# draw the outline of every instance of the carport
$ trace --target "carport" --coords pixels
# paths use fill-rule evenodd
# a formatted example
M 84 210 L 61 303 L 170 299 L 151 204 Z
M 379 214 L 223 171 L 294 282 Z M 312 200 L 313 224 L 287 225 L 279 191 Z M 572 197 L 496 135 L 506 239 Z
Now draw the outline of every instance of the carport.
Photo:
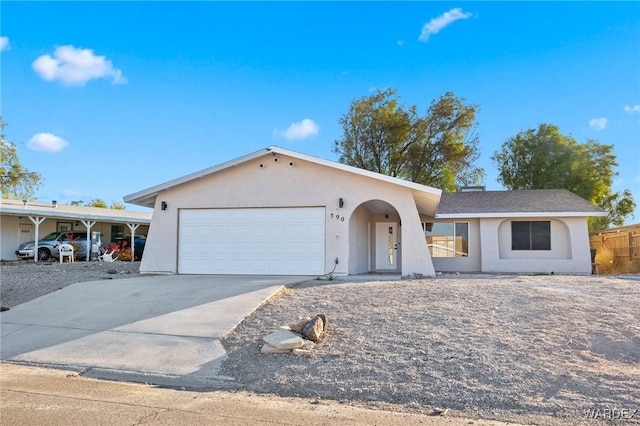
M 148 226 L 151 222 L 151 213 L 82 206 L 64 205 L 53 201 L 49 204 L 36 202 L 3 199 L 0 205 L 0 213 L 2 217 L 1 232 L 3 242 L 1 256 L 2 260 L 15 259 L 15 251 L 22 242 L 35 241 L 34 253 L 39 253 L 37 244 L 42 235 L 41 226 L 47 220 L 68 224 L 70 227 L 82 225 L 87 231 L 87 240 L 91 240 L 92 229 L 99 223 L 118 224 L 125 224 L 133 235 L 140 226 Z M 91 248 L 88 244 L 87 248 L 86 259 L 90 259 L 90 252 Z M 30 232 L 30 226 L 25 226 L 26 220 L 30 221 L 28 225 L 33 225 L 33 233 Z M 50 228 L 50 232 L 57 231 L 57 228 Z M 134 251 L 134 242 L 132 241 L 131 250 Z M 38 262 L 38 256 L 34 256 L 34 261 Z

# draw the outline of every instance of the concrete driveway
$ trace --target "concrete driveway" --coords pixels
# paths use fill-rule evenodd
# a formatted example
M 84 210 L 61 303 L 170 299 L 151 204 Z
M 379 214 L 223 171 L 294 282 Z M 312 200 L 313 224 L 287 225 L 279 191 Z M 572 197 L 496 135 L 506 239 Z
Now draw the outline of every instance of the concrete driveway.
M 0 314 L 0 359 L 13 362 L 60 367 L 77 371 L 88 377 L 149 383 L 167 386 L 194 388 L 224 387 L 230 379 L 219 376 L 218 369 L 226 354 L 219 340 L 262 303 L 285 285 L 309 280 L 310 277 L 170 275 L 78 283 L 15 307 Z

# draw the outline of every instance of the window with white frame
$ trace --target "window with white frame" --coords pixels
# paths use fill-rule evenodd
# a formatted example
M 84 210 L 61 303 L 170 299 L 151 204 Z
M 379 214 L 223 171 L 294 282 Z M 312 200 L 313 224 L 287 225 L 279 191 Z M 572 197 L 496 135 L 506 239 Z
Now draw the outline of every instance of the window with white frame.
M 432 257 L 469 257 L 469 226 L 468 222 L 439 222 L 435 223 L 422 223 L 430 253 Z

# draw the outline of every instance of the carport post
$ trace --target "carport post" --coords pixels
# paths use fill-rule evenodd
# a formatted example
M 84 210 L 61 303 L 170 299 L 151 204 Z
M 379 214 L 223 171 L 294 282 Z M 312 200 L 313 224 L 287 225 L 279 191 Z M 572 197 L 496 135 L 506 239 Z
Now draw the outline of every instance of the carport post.
M 86 261 L 90 261 L 91 245 L 91 234 L 90 236 L 92 226 L 95 225 L 96 221 L 86 220 L 81 220 L 81 221 L 86 228 L 87 230 L 87 246 Z
M 131 234 L 131 261 L 133 262 L 135 257 L 135 253 L 134 248 L 135 244 L 134 239 L 135 241 L 135 230 L 141 225 L 132 223 L 127 223 L 128 228 L 129 227 Z
M 34 256 L 34 262 L 38 262 L 38 252 L 39 230 L 39 226 L 45 219 L 46 221 L 46 217 L 35 217 L 29 216 L 28 218 L 34 223 L 35 227 L 35 235 Z

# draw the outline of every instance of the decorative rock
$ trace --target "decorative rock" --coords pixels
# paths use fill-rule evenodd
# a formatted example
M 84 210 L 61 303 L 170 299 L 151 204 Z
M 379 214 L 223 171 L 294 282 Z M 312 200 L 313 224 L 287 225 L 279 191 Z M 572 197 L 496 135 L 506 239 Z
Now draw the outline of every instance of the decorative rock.
M 299 356 L 308 356 L 312 354 L 313 353 L 309 350 L 301 349 L 292 349 L 291 351 L 294 355 Z
M 325 334 L 326 335 L 328 328 L 328 320 L 326 315 L 324 314 L 318 314 L 317 317 L 321 318 L 323 321 L 323 338 Z
M 278 349 L 287 349 L 302 348 L 304 344 L 304 340 L 297 334 L 291 331 L 284 329 L 279 329 L 274 332 L 264 337 L 263 340 L 268 344 Z
M 299 320 L 290 324 L 289 323 L 289 328 L 294 331 L 301 334 L 305 326 L 311 319 L 310 317 L 305 317 L 303 318 L 299 318 Z
M 303 344 L 302 349 L 306 350 L 310 350 L 314 348 L 315 347 L 315 343 L 312 341 L 304 339 L 304 343 Z
M 314 318 L 305 325 L 302 335 L 307 339 L 316 342 L 320 341 L 324 336 L 324 320 L 319 316 L 317 316 Z
M 279 349 L 272 346 L 266 343 L 262 346 L 261 351 L 261 353 L 266 354 L 270 354 L 277 353 L 275 354 L 284 353 L 289 353 L 292 351 L 289 349 Z

